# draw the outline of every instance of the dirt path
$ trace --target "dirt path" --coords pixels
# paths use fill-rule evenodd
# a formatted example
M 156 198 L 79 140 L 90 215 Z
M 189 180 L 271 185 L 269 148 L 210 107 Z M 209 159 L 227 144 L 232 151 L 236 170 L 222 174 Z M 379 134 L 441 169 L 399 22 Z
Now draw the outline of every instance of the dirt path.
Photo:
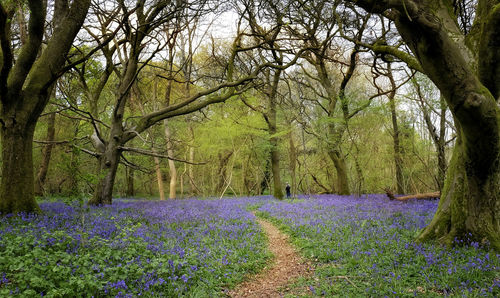
M 301 258 L 293 247 L 289 243 L 288 236 L 284 234 L 273 225 L 267 221 L 257 218 L 257 222 L 261 225 L 269 240 L 269 249 L 274 255 L 274 260 L 264 271 L 239 285 L 238 287 L 228 293 L 230 297 L 281 297 L 290 290 L 285 286 L 301 276 L 309 276 L 313 273 L 311 265 L 307 263 Z

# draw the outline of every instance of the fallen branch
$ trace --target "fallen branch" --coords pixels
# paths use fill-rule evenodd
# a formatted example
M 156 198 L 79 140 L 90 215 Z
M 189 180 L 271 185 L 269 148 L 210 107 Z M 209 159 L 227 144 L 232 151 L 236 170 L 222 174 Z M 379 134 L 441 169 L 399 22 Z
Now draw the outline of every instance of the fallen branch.
M 386 187 L 385 191 L 387 195 L 391 200 L 395 200 L 404 201 L 411 199 L 425 199 L 436 198 L 440 198 L 440 192 L 434 192 L 418 194 L 395 197 L 393 193 L 388 189 Z

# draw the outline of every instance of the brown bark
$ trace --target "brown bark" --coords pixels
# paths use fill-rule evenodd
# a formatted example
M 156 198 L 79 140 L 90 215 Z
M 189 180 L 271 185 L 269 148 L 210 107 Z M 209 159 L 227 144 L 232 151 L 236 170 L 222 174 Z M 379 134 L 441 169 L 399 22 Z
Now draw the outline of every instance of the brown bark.
M 55 124 L 56 112 L 51 112 L 48 117 L 47 129 L 46 140 L 48 142 L 44 147 L 42 151 L 42 158 L 38 173 L 35 182 L 35 195 L 39 195 L 39 196 L 43 195 L 44 191 L 44 186 L 47 173 L 48 172 L 51 155 L 54 144 L 53 142 L 55 137 Z
M 270 161 L 266 159 L 265 168 L 263 169 L 263 173 L 261 181 L 260 181 L 258 194 L 261 195 L 263 195 L 266 189 L 269 189 L 270 191 L 270 179 L 271 173 L 269 168 L 270 166 Z
M 106 146 L 104 153 L 99 157 L 99 165 L 98 174 L 99 180 L 97 185 L 95 189 L 94 196 L 87 202 L 91 205 L 108 205 L 112 203 L 112 198 L 114 183 L 117 171 L 121 153 L 119 149 L 120 143 L 117 142 L 117 140 L 112 139 Z
M 80 150 L 73 146 L 67 149 L 70 153 L 70 159 L 68 171 L 66 175 L 67 177 L 68 190 L 67 193 L 71 196 L 75 196 L 79 194 L 79 181 L 78 172 L 80 160 Z M 79 125 L 79 121 L 76 121 L 73 123 L 74 127 L 74 139 L 78 135 Z
M 94 192 L 94 196 L 89 200 L 89 204 L 94 205 L 104 205 L 111 204 L 114 184 L 117 171 L 121 156 L 120 146 L 124 145 L 123 138 L 124 129 L 123 126 L 123 117 L 127 100 L 130 96 L 129 90 L 135 78 L 137 67 L 137 58 L 133 54 L 126 64 L 124 74 L 120 82 L 116 95 L 116 104 L 112 114 L 111 127 L 108 138 L 105 144 L 104 152 L 98 157 L 99 163 L 98 175 L 99 180 Z M 136 55 L 139 55 L 134 50 Z
M 120 76 L 120 80 L 119 85 L 115 94 L 115 104 L 112 115 L 109 135 L 105 144 L 105 149 L 99 158 L 99 165 L 98 176 L 100 177 L 95 190 L 94 196 L 89 200 L 89 204 L 94 205 L 103 205 L 112 203 L 113 188 L 117 171 L 121 156 L 121 151 L 120 147 L 143 131 L 151 126 L 148 126 L 139 131 L 134 130 L 131 132 L 132 136 L 126 137 L 123 120 L 126 105 L 131 96 L 130 91 L 136 78 L 139 69 L 138 65 L 140 56 L 143 49 L 143 41 L 150 32 L 162 22 L 153 22 L 166 4 L 162 2 L 152 8 L 146 16 L 144 13 L 144 7 L 138 4 L 136 13 L 141 30 L 130 32 L 131 36 L 127 49 L 128 49 L 127 57 L 121 61 L 123 70 Z M 105 48 L 102 53 L 110 55 Z M 126 5 L 122 2 L 121 5 Z
M 121 70 L 120 81 L 115 97 L 116 99 L 111 122 L 109 134 L 106 141 L 104 153 L 100 156 L 100 164 L 99 177 L 102 177 L 98 183 L 94 196 L 88 203 L 95 205 L 108 204 L 112 203 L 112 190 L 121 153 L 121 147 L 129 141 L 155 124 L 165 119 L 188 114 L 201 109 L 209 105 L 222 102 L 242 92 L 237 87 L 255 79 L 258 72 L 265 66 L 260 66 L 252 73 L 235 80 L 233 78 L 234 63 L 237 53 L 241 51 L 240 42 L 241 36 L 236 37 L 231 49 L 231 53 L 226 69 L 226 81 L 214 87 L 200 91 L 174 104 L 168 104 L 163 108 L 137 118 L 130 127 L 123 127 L 124 121 L 123 117 L 130 89 L 140 70 L 138 66 L 141 55 L 143 49 L 147 48 L 143 43 L 147 36 L 159 26 L 176 19 L 179 15 L 175 13 L 164 15 L 163 11 L 167 5 L 172 4 L 168 1 L 160 1 L 156 5 L 145 10 L 144 4 L 135 6 L 135 21 L 139 22 L 138 30 L 129 32 L 130 38 L 127 38 L 126 48 L 128 52 L 122 63 L 121 69 L 115 68 L 116 73 Z M 183 12 L 187 1 L 178 1 L 175 8 L 177 12 Z M 122 0 L 119 5 L 126 5 Z M 134 29 L 127 26 L 126 30 Z M 138 1 L 139 4 L 144 1 Z

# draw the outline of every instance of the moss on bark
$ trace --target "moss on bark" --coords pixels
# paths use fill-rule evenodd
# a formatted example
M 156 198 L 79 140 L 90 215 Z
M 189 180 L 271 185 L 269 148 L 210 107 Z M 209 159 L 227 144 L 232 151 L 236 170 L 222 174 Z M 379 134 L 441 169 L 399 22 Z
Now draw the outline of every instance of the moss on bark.
M 0 200 L 0 213 L 5 214 L 9 213 L 28 212 L 32 212 L 39 213 L 40 209 L 34 197 L 34 179 L 32 155 L 32 146 L 34 129 L 34 125 L 30 125 L 26 128 L 18 123 L 2 127 L 2 178 Z
M 498 166 L 495 173 L 491 174 L 486 182 L 481 185 L 470 186 L 475 183 L 475 176 L 468 175 L 466 163 L 468 159 L 463 145 L 462 138 L 458 138 L 449 167 L 438 209 L 432 221 L 421 233 L 417 238 L 419 242 L 434 240 L 449 246 L 474 241 L 484 244 L 488 243 L 495 250 L 500 250 L 499 208 L 498 199 L 500 191 L 500 183 Z

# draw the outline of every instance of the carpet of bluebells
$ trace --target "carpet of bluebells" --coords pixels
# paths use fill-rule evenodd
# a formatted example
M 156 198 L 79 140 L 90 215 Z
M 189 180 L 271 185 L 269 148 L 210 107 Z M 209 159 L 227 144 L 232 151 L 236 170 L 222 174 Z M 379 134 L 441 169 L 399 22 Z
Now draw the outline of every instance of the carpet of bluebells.
M 266 248 L 266 239 L 252 214 L 246 211 L 250 199 L 224 200 L 192 200 L 167 201 L 115 201 L 112 206 L 97 208 L 80 207 L 76 204 L 67 204 L 55 202 L 40 204 L 44 214 L 0 217 L 0 297 L 12 296 L 23 297 L 47 296 L 58 297 L 91 297 L 184 296 L 219 296 L 224 287 L 229 287 L 241 281 L 246 274 L 257 271 L 264 266 L 270 257 Z
M 316 261 L 317 267 L 315 276 L 308 280 L 303 280 L 295 286 L 308 287 L 313 296 L 329 296 L 336 295 L 352 297 L 366 296 L 375 297 L 451 296 L 480 297 L 500 297 L 500 255 L 474 242 L 462 243 L 455 248 L 449 249 L 434 244 L 418 244 L 413 241 L 418 234 L 431 220 L 438 206 L 438 200 L 411 200 L 406 202 L 392 201 L 381 195 L 374 195 L 359 197 L 324 196 L 290 201 L 269 201 L 260 206 L 258 214 L 272 221 L 287 233 L 291 235 L 294 242 L 306 257 Z
M 248 275 L 260 271 L 270 259 L 266 239 L 250 210 L 273 222 L 289 235 L 304 256 L 316 265 L 316 274 L 310 278 L 302 278 L 290 287 L 293 293 L 305 293 L 309 296 L 374 297 L 428 297 L 437 296 L 500 297 L 500 255 L 472 241 L 450 249 L 431 244 L 417 244 L 413 241 L 420 230 L 428 224 L 437 208 L 438 200 L 389 201 L 385 196 L 344 197 L 325 195 L 280 201 L 268 197 L 252 198 L 230 198 L 219 200 L 171 200 L 167 201 L 117 200 L 110 207 L 87 207 L 77 203 L 47 202 L 41 204 L 42 214 L 7 215 L 0 218 L 0 297 L 73 297 L 77 296 L 92 297 L 180 297 L 205 297 L 224 296 L 225 289 L 233 287 Z

